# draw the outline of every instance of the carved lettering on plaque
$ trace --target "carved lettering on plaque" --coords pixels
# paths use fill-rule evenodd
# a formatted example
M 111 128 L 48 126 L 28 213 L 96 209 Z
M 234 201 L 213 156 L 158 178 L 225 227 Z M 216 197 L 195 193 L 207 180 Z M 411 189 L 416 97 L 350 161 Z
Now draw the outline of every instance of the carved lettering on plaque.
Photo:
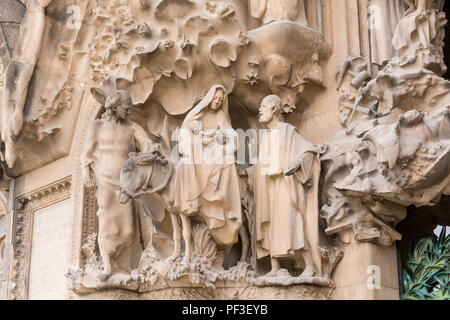
M 69 218 L 70 200 L 65 200 L 54 205 L 37 211 L 34 214 L 30 270 L 29 299 L 48 300 L 55 300 L 64 299 L 65 287 L 65 280 L 64 275 L 67 271 L 67 252 L 69 224 Z

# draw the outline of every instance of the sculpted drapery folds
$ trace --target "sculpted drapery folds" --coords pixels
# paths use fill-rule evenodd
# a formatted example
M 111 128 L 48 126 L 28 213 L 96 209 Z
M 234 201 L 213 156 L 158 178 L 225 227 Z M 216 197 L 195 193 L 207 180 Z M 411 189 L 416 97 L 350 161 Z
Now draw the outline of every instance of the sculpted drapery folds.
M 373 298 L 378 292 L 366 288 L 367 266 L 379 265 L 389 297 L 397 286 L 396 265 L 381 263 L 395 256 L 394 242 L 401 238 L 395 226 L 406 217 L 406 206 L 432 206 L 449 194 L 449 83 L 440 76 L 446 67 L 441 63 L 445 18 L 438 10 L 445 0 L 220 0 L 132 0 L 28 0 L 17 47 L 5 75 L 1 125 L 5 159 L 12 168 L 3 172 L 19 180 L 11 194 L 11 249 L 8 253 L 8 287 L 26 292 L 28 251 L 32 228 L 29 200 L 54 188 L 40 186 L 70 175 L 72 190 L 70 266 L 73 292 L 94 298 L 112 295 L 137 298 L 198 297 L 245 298 L 301 297 L 302 292 L 320 292 L 310 285 L 321 285 L 329 299 L 333 283 L 332 272 L 341 257 L 345 257 L 335 273 L 337 297 L 351 297 L 354 290 Z M 94 121 L 95 106 L 87 91 L 103 82 L 116 90 L 103 95 L 104 116 Z M 232 123 L 237 132 L 245 134 L 238 139 L 245 154 L 236 165 Z M 313 140 L 324 144 L 337 134 L 324 153 L 307 140 Z M 132 116 L 143 128 L 127 119 L 133 102 L 137 107 Z M 262 101 L 260 121 L 269 130 L 260 130 L 256 113 Z M 161 142 L 162 154 L 158 154 L 154 144 L 147 134 Z M 376 21 L 367 29 L 367 9 Z M 254 163 L 258 139 L 260 161 Z M 340 106 L 342 119 L 333 118 Z M 177 155 L 181 153 L 181 163 L 170 157 Z M 331 84 L 335 69 L 336 89 Z M 339 120 L 346 128 L 340 133 Z
M 371 55 L 372 63 L 382 66 L 394 57 L 395 50 L 392 44 L 392 39 L 398 24 L 402 17 L 405 11 L 405 5 L 404 0 L 371 0 L 369 8 L 370 18 L 369 24 Z
M 279 258 L 289 257 L 297 260 L 300 253 L 305 263 L 302 277 L 321 276 L 321 261 L 318 244 L 318 209 L 317 196 L 318 180 L 320 173 L 320 164 L 316 147 L 299 135 L 295 127 L 278 119 L 281 111 L 281 102 L 279 97 L 274 95 L 264 98 L 260 110 L 260 122 L 267 126 L 268 130 L 262 132 L 260 145 L 259 160 L 256 167 L 255 182 L 255 204 L 257 255 L 258 260 L 270 255 L 272 266 L 272 270 L 269 276 L 279 276 L 280 267 Z
M 265 24 L 275 21 L 284 20 L 288 20 L 297 22 L 302 23 L 307 25 L 308 24 L 307 20 L 306 9 L 304 0 L 250 0 L 250 12 L 252 16 L 260 20 Z
M 214 239 L 220 244 L 227 245 L 235 243 L 238 239 L 238 231 L 242 224 L 239 185 L 239 181 L 234 158 L 236 147 L 228 111 L 228 103 L 227 90 L 222 86 L 216 85 L 211 88 L 203 99 L 187 115 L 181 127 L 179 137 L 179 151 L 182 156 L 175 181 L 175 193 L 174 208 L 184 216 L 201 215 L 208 226 Z
M 409 10 L 399 23 L 399 24 L 393 37 L 392 42 L 395 49 L 398 50 L 399 56 L 411 56 L 415 55 L 415 51 L 420 47 L 427 49 L 433 44 L 435 39 L 440 35 L 440 31 L 446 22 L 444 13 L 439 12 L 435 6 L 433 0 L 416 0 L 414 1 L 406 1 L 410 6 Z M 442 51 L 442 47 L 435 49 Z
M 108 94 L 104 102 L 106 110 L 101 119 L 97 119 L 90 125 L 82 158 L 83 176 L 86 187 L 95 187 L 98 206 L 97 216 L 99 221 L 98 242 L 100 252 L 103 262 L 105 277 L 116 271 L 130 274 L 132 265 L 131 261 L 132 247 L 138 235 L 136 226 L 137 224 L 132 201 L 122 204 L 125 199 L 120 199 L 115 195 L 119 180 L 120 171 L 129 153 L 137 151 L 146 152 L 154 152 L 159 148 L 151 141 L 142 127 L 128 120 L 128 116 L 131 111 L 132 103 L 130 94 L 125 91 L 116 91 Z M 125 197 L 125 193 L 120 196 Z

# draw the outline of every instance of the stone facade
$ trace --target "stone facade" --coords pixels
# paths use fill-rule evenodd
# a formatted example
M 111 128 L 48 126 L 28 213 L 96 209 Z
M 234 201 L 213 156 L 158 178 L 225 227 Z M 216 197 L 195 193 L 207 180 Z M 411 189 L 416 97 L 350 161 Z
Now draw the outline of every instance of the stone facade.
M 217 0 L 103 0 L 8 0 L 0 13 L 1 35 L 1 162 L 0 263 L 0 299 L 399 299 L 398 270 L 405 241 L 447 222 L 450 187 L 450 82 L 445 80 L 444 43 L 446 21 L 443 0 L 390 1 L 386 0 Z

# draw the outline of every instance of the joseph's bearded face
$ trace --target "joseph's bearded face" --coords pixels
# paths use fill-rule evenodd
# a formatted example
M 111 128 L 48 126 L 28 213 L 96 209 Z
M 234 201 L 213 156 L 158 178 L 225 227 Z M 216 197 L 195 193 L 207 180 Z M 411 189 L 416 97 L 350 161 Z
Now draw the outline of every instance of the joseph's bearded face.
M 273 119 L 275 107 L 270 101 L 263 101 L 259 110 L 259 119 L 260 123 L 264 124 L 268 123 Z
M 124 101 L 121 102 L 121 103 L 117 105 L 117 116 L 122 119 L 127 119 L 131 111 L 131 106 L 127 103 Z
M 217 90 L 212 101 L 210 105 L 210 108 L 215 111 L 217 111 L 222 105 L 224 98 L 224 94 L 223 90 L 219 90 L 221 89 Z

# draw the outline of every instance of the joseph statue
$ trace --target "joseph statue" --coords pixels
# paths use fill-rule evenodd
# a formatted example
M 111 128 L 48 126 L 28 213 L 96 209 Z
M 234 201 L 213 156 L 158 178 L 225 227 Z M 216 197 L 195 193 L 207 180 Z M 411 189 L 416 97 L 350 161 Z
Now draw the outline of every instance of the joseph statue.
M 320 163 L 318 153 L 315 146 L 301 136 L 295 127 L 283 121 L 281 110 L 281 101 L 278 96 L 272 95 L 264 99 L 259 110 L 259 121 L 268 128 L 260 134 L 260 143 L 258 163 L 255 168 L 255 197 L 256 205 L 255 209 L 256 229 L 256 252 L 258 260 L 270 255 L 272 271 L 265 276 L 274 277 L 283 275 L 280 264 L 280 258 L 289 258 L 295 260 L 297 267 L 302 267 L 303 271 L 301 277 L 321 276 L 321 257 L 319 252 L 318 217 L 318 185 L 320 173 Z

